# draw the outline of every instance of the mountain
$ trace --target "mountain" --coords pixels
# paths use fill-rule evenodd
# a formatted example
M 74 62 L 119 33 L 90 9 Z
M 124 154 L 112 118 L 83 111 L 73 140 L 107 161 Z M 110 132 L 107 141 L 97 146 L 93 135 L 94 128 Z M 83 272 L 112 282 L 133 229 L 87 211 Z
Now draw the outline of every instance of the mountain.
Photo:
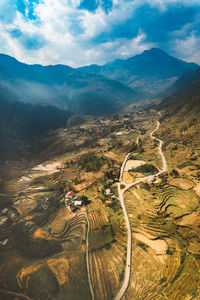
M 154 97 L 156 96 L 165 90 L 177 80 L 185 71 L 194 70 L 198 68 L 198 65 L 194 63 L 188 63 L 173 57 L 164 52 L 163 50 L 155 48 L 151 48 L 153 49 L 146 50 L 141 54 L 135 56 L 125 60 L 117 60 L 106 64 L 102 66 L 94 65 L 79 68 L 82 72 L 86 72 L 94 74 L 100 74 L 109 78 L 114 79 L 136 90 L 140 93 L 142 92 L 147 97 Z
M 35 105 L 18 102 L 8 102 L 0 98 L 0 162 L 8 160 L 23 159 L 21 158 L 29 157 L 36 151 L 36 147 L 40 144 L 40 140 L 43 136 L 47 135 L 50 130 L 53 130 L 61 127 L 65 127 L 67 121 L 72 114 L 68 111 L 61 110 L 57 108 L 52 106 L 42 105 L 35 104 Z
M 171 95 L 179 90 L 181 90 L 185 88 L 195 75 L 196 74 L 198 74 L 199 70 L 198 68 L 197 70 L 187 71 L 180 77 L 167 89 L 163 92 L 163 97 L 171 96 Z
M 84 73 L 70 67 L 62 65 L 49 66 L 33 65 L 29 65 L 19 62 L 15 59 L 9 56 L 1 54 L 0 57 L 0 97 L 10 102 L 20 101 L 25 103 L 53 105 L 61 109 L 69 110 L 79 114 L 106 114 L 119 111 L 125 107 L 126 105 L 138 100 L 141 96 L 139 93 L 117 81 L 105 77 L 101 75 Z
M 166 109 L 170 112 L 174 114 L 178 112 L 184 114 L 188 114 L 193 112 L 195 115 L 200 109 L 200 68 L 197 69 L 197 70 L 184 73 L 184 75 L 179 78 L 174 84 L 171 89 L 172 94 L 165 98 L 164 99 L 160 105 L 161 107 Z

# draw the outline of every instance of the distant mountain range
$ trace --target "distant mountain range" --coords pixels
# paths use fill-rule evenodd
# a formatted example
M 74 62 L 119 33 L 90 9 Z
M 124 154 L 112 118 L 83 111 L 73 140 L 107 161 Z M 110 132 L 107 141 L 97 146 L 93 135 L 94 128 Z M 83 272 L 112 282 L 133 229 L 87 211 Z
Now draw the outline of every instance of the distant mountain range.
M 0 161 L 24 156 L 27 149 L 27 153 L 35 151 L 34 146 L 43 134 L 45 135 L 50 130 L 65 126 L 66 122 L 72 114 L 81 114 L 102 115 L 120 112 L 128 105 L 140 100 L 152 97 L 164 92 L 168 95 L 160 106 L 172 113 L 181 110 L 184 106 L 189 110 L 200 106 L 200 69 L 197 64 L 183 62 L 168 55 L 163 51 L 158 49 L 152 49 L 127 60 L 118 60 L 107 64 L 103 66 L 94 65 L 77 69 L 62 65 L 51 66 L 31 65 L 24 64 L 9 56 L 0 54 Z M 32 147 L 29 151 L 27 147 Z
M 115 80 L 110 79 L 100 75 L 84 73 L 64 65 L 49 66 L 45 67 L 40 65 L 29 65 L 18 62 L 16 59 L 5 55 L 0 55 L 0 96 L 9 102 L 16 101 L 20 101 L 25 103 L 53 105 L 61 109 L 69 110 L 75 113 L 82 114 L 94 114 L 92 115 L 109 114 L 121 110 L 124 106 L 140 99 L 141 95 L 130 88 Z
M 146 50 L 141 54 L 135 56 L 125 60 L 117 60 L 106 64 L 102 66 L 94 65 L 79 68 L 82 72 L 86 72 L 94 74 L 100 74 L 109 78 L 114 79 L 133 89 L 144 96 L 148 98 L 155 97 L 162 93 L 180 77 L 184 72 L 197 69 L 199 66 L 194 63 L 188 63 L 173 57 L 164 52 L 163 50 L 155 48 L 149 49 L 151 50 Z
M 39 146 L 42 135 L 46 135 L 49 130 L 60 128 L 65 126 L 68 119 L 74 114 L 82 114 L 101 115 L 122 112 L 125 107 L 130 104 L 145 98 L 147 94 L 153 96 L 154 92 L 167 95 L 158 107 L 159 110 L 163 108 L 169 116 L 181 114 L 180 120 L 189 114 L 196 116 L 196 112 L 200 113 L 200 69 L 198 65 L 177 60 L 158 49 L 152 49 L 127 60 L 120 60 L 101 66 L 92 66 L 75 69 L 62 65 L 51 66 L 31 65 L 24 64 L 11 57 L 0 54 L 0 162 L 10 159 L 17 159 L 38 151 L 35 147 Z M 131 85 L 135 85 L 134 90 Z
M 154 48 L 126 60 L 117 60 L 106 64 L 102 66 L 93 65 L 76 69 L 63 65 L 48 66 L 34 65 L 29 65 L 19 62 L 15 59 L 9 56 L 0 54 L 0 101 L 3 99 L 8 102 L 14 102 L 19 101 L 24 103 L 52 105 L 65 110 L 69 110 L 77 114 L 89 114 L 96 115 L 109 114 L 122 111 L 124 107 L 132 103 L 148 98 L 155 97 L 171 86 L 185 71 L 196 70 L 198 65 L 182 61 L 172 57 L 167 54 L 162 50 Z

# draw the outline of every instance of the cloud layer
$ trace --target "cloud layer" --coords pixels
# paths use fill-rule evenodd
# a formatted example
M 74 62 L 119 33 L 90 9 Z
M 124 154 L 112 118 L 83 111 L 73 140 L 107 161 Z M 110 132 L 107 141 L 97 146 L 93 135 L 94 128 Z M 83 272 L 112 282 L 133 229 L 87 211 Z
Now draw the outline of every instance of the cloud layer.
M 152 47 L 159 47 L 171 54 L 183 59 L 200 63 L 200 0 L 85 0 L 10 0 L 12 1 L 1 0 L 0 5 L 0 52 L 14 56 L 19 60 L 28 63 L 40 63 L 44 65 L 62 63 L 75 67 L 94 63 L 101 64 L 114 59 L 130 57 Z

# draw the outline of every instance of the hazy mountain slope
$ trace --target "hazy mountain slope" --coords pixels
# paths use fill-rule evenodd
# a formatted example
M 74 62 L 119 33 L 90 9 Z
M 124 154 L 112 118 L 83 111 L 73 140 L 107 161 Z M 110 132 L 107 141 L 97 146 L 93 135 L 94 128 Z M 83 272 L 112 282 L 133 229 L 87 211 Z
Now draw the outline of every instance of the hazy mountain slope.
M 183 75 L 176 80 L 174 84 L 173 84 L 167 89 L 163 92 L 163 97 L 167 97 L 172 95 L 172 94 L 177 92 L 179 90 L 185 89 L 185 88 L 191 80 L 192 82 L 193 77 L 196 76 L 197 73 L 198 75 L 199 69 L 196 70 L 186 71 Z
M 0 98 L 0 161 L 20 159 L 21 158 L 26 157 L 26 153 L 29 156 L 34 153 L 35 149 L 40 143 L 40 139 L 44 134 L 46 135 L 50 130 L 59 128 L 65 126 L 66 122 L 71 115 L 71 113 L 67 111 L 63 111 L 55 107 L 38 105 L 26 104 L 18 102 L 8 103 Z
M 169 96 L 165 98 L 161 104 L 161 107 L 168 109 L 170 113 L 171 112 L 175 113 L 177 112 L 181 113 L 185 113 L 187 114 L 191 112 L 198 113 L 200 106 L 200 69 L 199 67 L 196 71 L 185 73 L 173 86 L 173 93 Z
M 21 63 L 11 57 L 0 54 L 0 85 L 2 97 L 8 101 L 21 101 L 25 103 L 40 104 L 46 104 L 56 106 L 62 109 L 69 109 L 81 114 L 101 114 L 112 113 L 116 111 L 120 111 L 125 106 L 141 98 L 140 94 L 118 82 L 104 77 L 100 75 L 84 73 L 67 66 L 59 65 L 54 66 L 28 65 Z
M 159 132 L 159 136 L 164 142 L 164 149 L 167 159 L 169 167 L 173 170 L 176 177 L 189 178 L 195 182 L 199 183 L 200 173 L 199 171 L 200 167 L 200 155 L 199 157 L 200 149 L 200 69 L 193 72 L 193 76 L 186 82 L 185 75 L 179 82 L 179 88 L 170 96 L 165 98 L 164 100 L 157 108 L 161 113 L 161 128 Z M 188 231 L 184 227 L 185 232 Z M 187 237 L 191 238 L 192 235 Z M 182 86 L 180 83 L 182 80 Z
M 69 75 L 66 81 L 66 85 L 70 86 L 69 93 L 69 99 L 70 107 L 74 112 L 78 113 L 99 115 L 100 114 L 119 112 L 128 104 L 133 103 L 135 100 L 140 98 L 140 94 L 135 92 L 131 89 L 116 81 L 102 76 L 101 75 L 89 74 L 79 72 L 78 77 L 76 72 Z
M 79 68 L 81 71 L 90 73 L 101 74 L 110 78 L 115 79 L 121 82 L 138 91 L 143 91 L 147 97 L 152 97 L 162 92 L 177 80 L 185 71 L 190 70 L 195 70 L 199 66 L 193 63 L 188 63 L 175 58 L 169 55 L 162 50 L 157 48 L 153 48 L 150 50 L 146 50 L 141 54 L 130 58 L 125 60 L 117 60 L 113 62 L 108 63 L 102 66 L 93 65 L 85 67 Z
M 162 116 L 161 120 L 162 122 L 162 137 L 165 142 L 166 150 L 169 152 L 172 165 L 180 165 L 186 163 L 192 164 L 199 155 L 200 147 L 200 115 L 200 68 L 189 75 L 184 75 L 177 83 L 178 89 L 170 96 L 166 97 L 163 101 L 156 109 L 161 110 Z M 195 176 L 200 176 L 198 164 L 194 170 Z M 188 168 L 187 172 L 192 172 L 192 168 Z M 188 76 L 188 80 L 185 79 Z

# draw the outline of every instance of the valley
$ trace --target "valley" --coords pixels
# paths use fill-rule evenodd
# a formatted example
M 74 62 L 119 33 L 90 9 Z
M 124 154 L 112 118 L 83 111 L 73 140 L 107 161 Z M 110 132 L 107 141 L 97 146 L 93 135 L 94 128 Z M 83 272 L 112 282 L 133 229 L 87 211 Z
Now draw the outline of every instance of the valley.
M 200 1 L 160 0 L 155 1 L 143 0 L 21 0 L 9 1 L 1 0 L 0 5 L 0 300 L 200 300 L 200 30 Z
M 150 108 L 124 114 L 117 114 L 107 117 L 86 117 L 82 124 L 51 131 L 42 141 L 45 146 L 39 156 L 24 162 L 8 161 L 4 166 L 7 170 L 1 178 L 1 211 L 0 216 L 1 236 L 0 241 L 1 263 L 0 277 L 1 283 L 0 295 L 2 299 L 79 299 L 97 299 L 101 300 L 116 299 L 198 299 L 199 291 L 199 257 L 200 253 L 199 234 L 199 168 L 200 164 L 198 131 L 199 125 L 198 120 L 184 131 L 179 130 L 183 123 L 178 121 L 182 112 L 172 115 L 164 108 L 158 112 L 154 109 Z M 187 124 L 194 116 L 191 110 L 184 117 Z

